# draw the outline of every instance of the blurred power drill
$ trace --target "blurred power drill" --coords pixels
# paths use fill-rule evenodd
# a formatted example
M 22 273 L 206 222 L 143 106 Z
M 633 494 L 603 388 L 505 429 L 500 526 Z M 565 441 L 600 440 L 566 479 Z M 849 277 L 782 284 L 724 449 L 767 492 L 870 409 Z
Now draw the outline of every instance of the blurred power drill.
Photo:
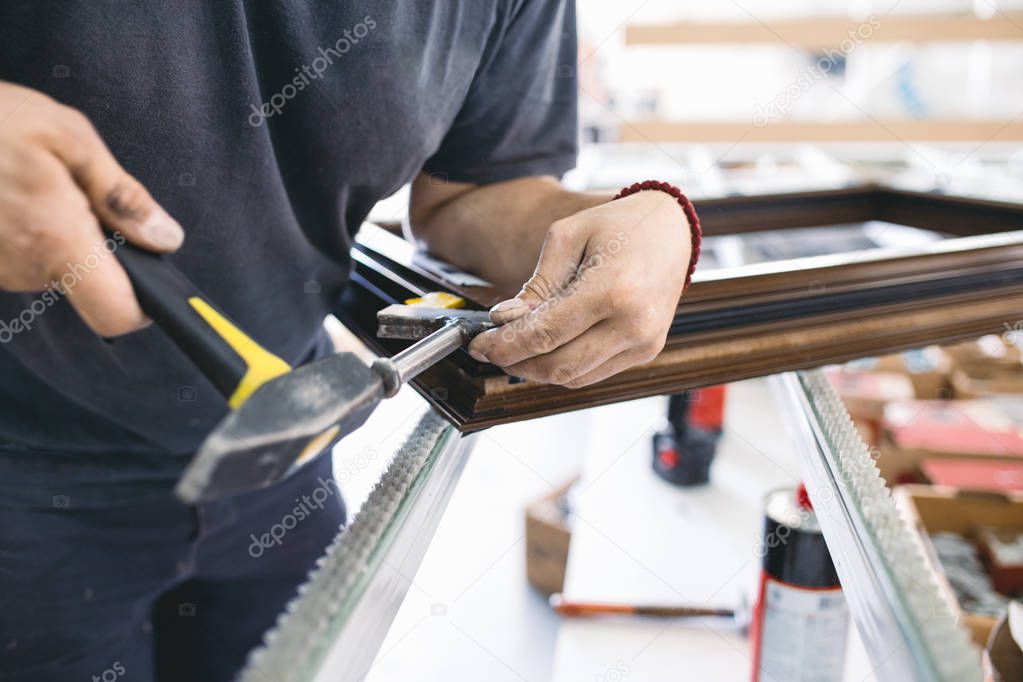
M 653 468 L 658 475 L 671 483 L 681 486 L 693 486 L 708 483 L 710 469 L 722 431 L 726 387 L 719 385 L 684 392 L 670 396 L 668 411 L 668 427 L 653 435 Z

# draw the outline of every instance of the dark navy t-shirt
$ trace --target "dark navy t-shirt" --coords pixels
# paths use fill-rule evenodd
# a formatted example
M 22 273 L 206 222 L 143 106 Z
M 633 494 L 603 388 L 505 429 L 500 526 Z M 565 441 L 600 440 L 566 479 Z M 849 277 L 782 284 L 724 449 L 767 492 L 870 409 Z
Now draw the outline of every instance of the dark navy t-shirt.
M 574 166 L 576 150 L 575 16 L 572 0 L 448 0 L 217 2 L 138 2 L 5 0 L 0 6 L 0 79 L 37 89 L 87 114 L 116 157 L 184 227 L 187 240 L 172 261 L 262 344 L 294 364 L 327 351 L 321 323 L 346 285 L 352 236 L 373 205 L 425 171 L 456 181 L 487 183 L 526 175 L 560 174 Z M 0 324 L 19 318 L 29 329 L 0 336 L 0 505 L 87 506 L 165 493 L 202 439 L 226 412 L 225 401 L 155 325 L 109 342 L 96 338 L 64 300 L 36 303 L 41 294 L 0 292 Z

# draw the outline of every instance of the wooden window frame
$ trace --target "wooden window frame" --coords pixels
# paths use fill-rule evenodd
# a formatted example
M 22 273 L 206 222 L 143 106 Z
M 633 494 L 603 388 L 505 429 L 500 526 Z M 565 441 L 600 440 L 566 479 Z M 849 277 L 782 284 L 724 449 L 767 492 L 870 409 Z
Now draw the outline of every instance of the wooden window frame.
M 459 351 L 412 382 L 415 388 L 463 432 L 588 407 L 842 361 L 934 343 L 945 343 L 1002 331 L 1023 316 L 1023 204 L 895 189 L 877 183 L 832 190 L 704 199 L 696 203 L 708 236 L 879 220 L 948 233 L 956 236 L 916 249 L 882 249 L 699 272 L 679 306 L 665 348 L 656 359 L 589 387 L 574 390 L 518 380 Z M 353 252 L 353 274 L 337 312 L 342 321 L 375 352 L 390 355 L 408 344 L 376 339 L 376 310 L 432 290 L 451 290 L 477 306 L 486 307 L 509 295 L 488 287 L 454 285 L 414 262 L 412 243 L 369 223 L 360 232 Z

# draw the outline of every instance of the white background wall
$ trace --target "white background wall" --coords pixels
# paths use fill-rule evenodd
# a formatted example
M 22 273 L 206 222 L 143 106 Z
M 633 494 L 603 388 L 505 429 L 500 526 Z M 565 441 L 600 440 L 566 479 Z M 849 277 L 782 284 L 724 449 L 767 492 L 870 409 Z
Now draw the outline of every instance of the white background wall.
M 787 17 L 846 16 L 858 21 L 874 15 L 882 26 L 874 35 L 881 36 L 887 16 L 943 12 L 988 15 L 1023 11 L 1023 0 L 876 0 L 732 0 L 709 3 L 687 0 L 633 0 L 626 2 L 578 0 L 584 91 L 583 116 L 600 121 L 609 115 L 596 101 L 612 95 L 611 109 L 626 119 L 649 112 L 643 105 L 655 100 L 657 116 L 672 119 L 749 120 L 757 103 L 766 103 L 785 90 L 815 58 L 780 41 L 773 45 L 669 46 L 624 46 L 623 24 L 693 20 L 755 22 Z M 794 103 L 789 113 L 796 118 L 860 118 L 864 110 L 875 117 L 968 117 L 1010 119 L 1023 111 L 1023 25 L 1020 21 L 1020 43 L 951 43 L 920 45 L 863 42 L 849 54 L 847 74 L 824 79 Z

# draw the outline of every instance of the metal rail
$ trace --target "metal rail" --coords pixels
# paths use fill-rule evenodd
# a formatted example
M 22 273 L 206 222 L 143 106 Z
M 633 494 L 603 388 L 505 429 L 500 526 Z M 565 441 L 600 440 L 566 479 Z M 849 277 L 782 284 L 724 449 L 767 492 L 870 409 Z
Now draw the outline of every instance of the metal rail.
M 430 408 L 397 452 L 384 474 L 348 528 L 342 531 L 265 639 L 264 645 L 253 652 L 238 679 L 242 682 L 310 682 L 317 680 L 344 682 L 361 680 L 366 676 L 421 563 L 459 479 L 475 440 L 470 436 L 463 436 Z

